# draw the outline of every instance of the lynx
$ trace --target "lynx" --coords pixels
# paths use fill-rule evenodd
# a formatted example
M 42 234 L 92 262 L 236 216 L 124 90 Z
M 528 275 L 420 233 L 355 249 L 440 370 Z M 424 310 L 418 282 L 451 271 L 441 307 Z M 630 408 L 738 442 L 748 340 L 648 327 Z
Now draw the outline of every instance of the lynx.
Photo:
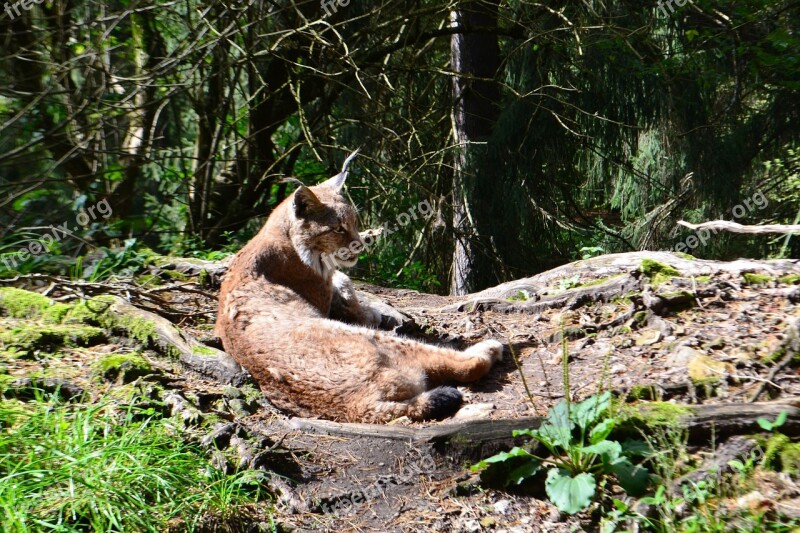
M 440 419 L 453 415 L 462 405 L 462 394 L 449 382 L 471 383 L 485 375 L 502 356 L 503 344 L 489 339 L 461 351 L 430 345 L 375 329 L 381 316 L 369 306 L 359 302 L 349 278 L 337 270 L 339 266 L 353 266 L 362 247 L 355 210 L 341 194 L 354 152 L 345 162 L 340 173 L 315 187 L 301 186 L 272 212 L 261 231 L 235 255 L 221 288 L 216 330 L 227 352 L 253 376 L 268 399 L 279 408 L 297 416 L 326 418 L 339 421 L 382 423 L 405 415 L 413 420 Z

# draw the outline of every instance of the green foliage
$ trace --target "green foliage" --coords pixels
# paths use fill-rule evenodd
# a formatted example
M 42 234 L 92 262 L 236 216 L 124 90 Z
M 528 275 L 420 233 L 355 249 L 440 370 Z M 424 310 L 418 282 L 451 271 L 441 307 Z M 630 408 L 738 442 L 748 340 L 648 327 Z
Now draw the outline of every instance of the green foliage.
M 784 425 L 788 418 L 788 411 L 784 410 L 778 415 L 774 421 L 770 421 L 764 418 L 758 418 L 757 422 L 760 427 L 766 431 L 770 432 L 775 430 L 779 428 Z
M 549 466 L 545 487 L 549 498 L 560 510 L 572 514 L 586 509 L 593 500 L 598 482 L 612 477 L 629 494 L 642 494 L 649 482 L 649 473 L 645 468 L 632 462 L 631 458 L 642 450 L 640 441 L 627 441 L 623 443 L 607 439 L 620 420 L 609 413 L 611 395 L 606 391 L 573 405 L 563 399 L 550 409 L 547 417 L 537 429 L 515 431 L 514 436 L 530 436 L 550 453 L 543 458 L 519 447 L 485 459 L 472 467 L 473 471 L 480 471 L 494 464 L 506 462 L 512 459 L 523 458 L 522 464 L 510 472 L 507 479 L 507 484 L 517 484 L 538 473 L 542 467 Z
M 229 476 L 214 469 L 196 446 L 187 444 L 170 426 L 168 421 L 131 409 L 120 412 L 109 405 L 67 406 L 38 402 L 26 406 L 10 401 L 0 401 L 0 512 L 3 516 L 3 530 L 8 532 L 39 531 L 165 531 L 172 520 L 180 517 L 191 531 L 205 514 L 231 516 L 241 511 L 237 507 L 261 498 L 263 494 L 258 472 L 242 472 Z
M 658 284 L 672 277 L 679 276 L 680 274 L 677 270 L 669 265 L 650 259 L 644 259 L 641 264 L 640 271 L 646 276 L 651 279 L 651 283 Z
M 114 276 L 130 276 L 141 271 L 147 265 L 154 254 L 148 249 L 136 250 L 136 239 L 127 239 L 121 249 L 112 250 L 104 248 L 98 249 L 94 258 L 84 269 L 80 277 L 89 281 L 99 281 Z

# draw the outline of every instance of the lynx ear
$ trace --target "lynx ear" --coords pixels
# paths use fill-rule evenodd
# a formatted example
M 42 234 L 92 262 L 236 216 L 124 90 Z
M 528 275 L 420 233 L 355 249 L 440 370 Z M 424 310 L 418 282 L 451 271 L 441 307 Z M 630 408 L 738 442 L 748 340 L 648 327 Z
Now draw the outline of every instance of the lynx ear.
M 356 149 L 353 153 L 348 156 L 344 162 L 340 173 L 320 184 L 320 186 L 325 186 L 337 193 L 339 193 L 343 187 L 349 171 L 347 169 L 351 161 L 358 153 L 360 149 Z
M 292 205 L 296 218 L 304 218 L 309 212 L 314 210 L 322 205 L 320 201 L 308 187 L 302 186 L 295 191 L 292 201 Z

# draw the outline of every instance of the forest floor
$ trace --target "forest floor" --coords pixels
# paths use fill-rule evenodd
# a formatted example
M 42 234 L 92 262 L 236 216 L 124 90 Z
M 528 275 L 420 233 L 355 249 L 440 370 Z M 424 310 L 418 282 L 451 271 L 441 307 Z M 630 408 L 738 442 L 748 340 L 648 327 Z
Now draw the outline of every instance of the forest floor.
M 97 332 L 89 326 L 70 326 L 72 337 L 43 339 L 25 331 L 35 318 L 5 311 L 0 318 L 0 332 L 13 332 L 20 340 L 3 339 L 0 373 L 7 394 L 23 397 L 29 387 L 86 390 L 91 398 L 148 398 L 185 422 L 187 438 L 202 442 L 221 469 L 252 468 L 267 471 L 276 499 L 261 508 L 242 509 L 248 520 L 216 524 L 216 530 L 253 530 L 272 511 L 279 530 L 396 531 L 598 531 L 599 506 L 573 516 L 561 513 L 544 495 L 542 477 L 511 492 L 469 470 L 470 465 L 517 442 L 503 424 L 525 428 L 565 396 L 563 356 L 568 357 L 570 399 L 577 401 L 607 389 L 631 405 L 733 406 L 743 412 L 775 403 L 794 407 L 800 391 L 800 372 L 797 365 L 800 265 L 790 261 L 718 263 L 656 253 L 647 255 L 623 254 L 580 262 L 466 297 L 445 297 L 363 284 L 359 289 L 407 315 L 401 333 L 459 348 L 492 337 L 508 345 L 504 361 L 474 386 L 462 387 L 466 407 L 452 420 L 422 424 L 401 420 L 377 428 L 294 419 L 274 410 L 250 382 L 237 380 L 234 387 L 192 372 L 156 344 L 110 322 Z M 147 278 L 94 284 L 37 276 L 2 283 L 36 291 L 74 305 L 81 298 L 110 292 L 124 297 L 136 306 L 167 317 L 185 333 L 213 347 L 217 345 L 211 333 L 216 307 L 214 277 L 181 266 L 179 274 L 163 264 Z M 757 505 L 789 530 L 800 516 L 800 496 L 796 468 L 786 460 L 782 468 L 759 469 L 741 489 L 719 497 L 713 512 L 727 520 Z M 753 436 L 762 431 L 749 420 L 733 425 L 720 418 L 713 436 L 688 434 L 673 437 L 687 466 L 702 468 L 731 434 Z M 617 486 L 608 485 L 602 498 L 630 501 Z M 796 431 L 798 418 L 794 412 L 785 433 Z M 492 430 L 486 439 L 475 435 L 475 427 Z

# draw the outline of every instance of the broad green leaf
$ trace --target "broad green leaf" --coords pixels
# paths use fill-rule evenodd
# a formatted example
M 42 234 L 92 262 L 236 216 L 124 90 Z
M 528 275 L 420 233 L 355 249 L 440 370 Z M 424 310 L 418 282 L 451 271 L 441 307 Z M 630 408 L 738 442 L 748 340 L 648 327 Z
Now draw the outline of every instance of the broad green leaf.
M 535 459 L 532 459 L 523 465 L 513 470 L 509 473 L 507 478 L 508 484 L 515 484 L 517 485 L 521 483 L 526 479 L 536 474 L 541 468 L 541 462 Z
M 616 509 L 622 512 L 627 512 L 629 508 L 629 506 L 624 502 L 615 498 L 612 499 L 614 505 Z
M 600 418 L 610 405 L 611 395 L 609 391 L 604 393 L 590 397 L 583 401 L 572 406 L 570 410 L 570 419 L 574 422 L 581 428 L 585 430 Z
M 634 465 L 626 458 L 622 458 L 610 465 L 610 471 L 615 475 L 620 486 L 629 494 L 633 496 L 637 496 L 643 494 L 649 485 L 649 473 L 647 469 L 638 465 Z
M 773 427 L 773 425 L 771 422 L 764 418 L 758 418 L 757 421 L 758 425 L 764 430 L 767 431 L 771 431 Z
M 648 457 L 652 455 L 653 451 L 652 447 L 646 442 L 639 439 L 626 439 L 622 444 L 622 448 L 625 455 L 632 456 Z
M 512 434 L 514 437 L 523 436 L 527 436 L 536 437 L 536 435 L 535 430 L 529 429 L 524 429 L 520 430 L 513 430 Z
M 590 433 L 590 442 L 594 444 L 595 443 L 605 440 L 614 428 L 616 424 L 616 419 L 612 418 L 607 418 L 595 426 Z
M 773 428 L 777 428 L 782 426 L 786 421 L 788 417 L 788 411 L 784 410 L 783 409 L 774 422 L 773 424 Z
M 588 473 L 582 473 L 572 478 L 565 470 L 554 468 L 549 470 L 546 482 L 546 492 L 548 496 L 558 509 L 569 514 L 574 514 L 588 507 L 595 493 L 596 483 L 594 476 Z
M 574 425 L 570 420 L 568 414 L 568 408 L 565 400 L 561 400 L 549 410 L 547 419 L 538 429 L 533 432 L 535 437 L 543 442 L 552 446 L 560 446 L 567 449 L 571 443 L 571 433 Z
M 507 452 L 501 452 L 495 455 L 485 459 L 477 463 L 471 467 L 471 471 L 478 471 L 487 467 L 491 464 L 499 463 L 517 457 L 533 457 L 529 452 L 519 447 L 515 447 Z
M 622 455 L 622 447 L 618 442 L 614 441 L 604 440 L 592 445 L 580 448 L 580 451 L 584 453 L 590 453 L 603 456 L 604 462 L 613 463 Z

